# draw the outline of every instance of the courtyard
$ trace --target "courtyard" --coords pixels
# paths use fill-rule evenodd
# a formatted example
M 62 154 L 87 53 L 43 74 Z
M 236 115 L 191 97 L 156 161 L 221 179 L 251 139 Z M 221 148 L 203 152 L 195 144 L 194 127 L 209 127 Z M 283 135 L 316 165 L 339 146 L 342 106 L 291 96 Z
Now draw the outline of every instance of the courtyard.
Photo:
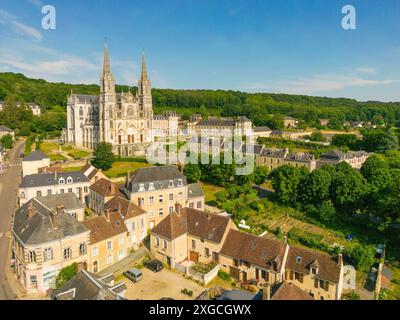
M 156 273 L 146 268 L 140 268 L 143 275 L 143 279 L 136 283 L 134 283 L 125 277 L 120 280 L 124 281 L 127 286 L 127 290 L 125 295 L 125 299 L 134 300 L 138 299 L 143 300 L 157 300 L 163 298 L 171 298 L 177 300 L 192 300 L 199 296 L 206 288 L 195 282 L 193 280 L 185 279 L 182 274 L 165 268 L 161 271 Z M 193 292 L 192 297 L 180 291 L 184 289 Z

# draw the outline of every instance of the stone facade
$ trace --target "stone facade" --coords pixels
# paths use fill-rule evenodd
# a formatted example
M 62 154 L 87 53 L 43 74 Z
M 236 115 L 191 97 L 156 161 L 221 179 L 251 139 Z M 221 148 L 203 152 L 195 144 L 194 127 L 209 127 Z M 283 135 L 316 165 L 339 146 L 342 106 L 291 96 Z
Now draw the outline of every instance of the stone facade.
M 68 96 L 67 107 L 67 127 L 63 135 L 65 142 L 76 146 L 85 147 L 93 149 L 101 142 L 108 142 L 114 146 L 114 152 L 121 156 L 143 155 L 147 146 L 153 141 L 152 127 L 153 121 L 153 114 L 151 90 L 151 84 L 147 73 L 147 69 L 144 54 L 142 58 L 142 71 L 141 76 L 138 82 L 138 89 L 135 95 L 131 92 L 116 93 L 115 88 L 115 79 L 112 73 L 109 61 L 107 44 L 104 50 L 104 58 L 103 71 L 100 78 L 100 96 L 76 94 L 72 93 Z

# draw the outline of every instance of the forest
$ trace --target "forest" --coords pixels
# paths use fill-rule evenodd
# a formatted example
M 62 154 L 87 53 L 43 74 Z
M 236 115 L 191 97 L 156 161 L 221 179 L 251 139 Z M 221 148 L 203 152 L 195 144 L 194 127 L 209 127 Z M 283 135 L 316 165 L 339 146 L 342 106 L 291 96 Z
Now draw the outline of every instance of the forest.
M 281 118 L 285 115 L 300 119 L 300 125 L 318 127 L 321 118 L 330 120 L 329 128 L 341 129 L 344 121 L 368 121 L 378 125 L 386 124 L 400 126 L 400 102 L 385 103 L 376 101 L 360 102 L 356 100 L 343 98 L 314 97 L 312 96 L 264 93 L 249 93 L 236 91 L 216 90 L 186 90 L 160 89 L 156 88 L 152 90 L 155 114 L 170 109 L 178 112 L 187 120 L 192 113 L 200 113 L 205 117 L 212 115 L 229 116 L 246 115 L 258 126 L 268 125 L 273 129 L 280 129 Z M 16 101 L 35 102 L 41 106 L 43 112 L 56 108 L 65 110 L 67 97 L 71 91 L 82 94 L 99 94 L 99 85 L 56 83 L 48 82 L 42 79 L 30 79 L 19 73 L 0 73 L 0 100 L 5 100 L 8 95 L 13 95 Z M 116 85 L 117 92 L 128 91 L 128 86 Z M 135 92 L 137 88 L 131 88 Z

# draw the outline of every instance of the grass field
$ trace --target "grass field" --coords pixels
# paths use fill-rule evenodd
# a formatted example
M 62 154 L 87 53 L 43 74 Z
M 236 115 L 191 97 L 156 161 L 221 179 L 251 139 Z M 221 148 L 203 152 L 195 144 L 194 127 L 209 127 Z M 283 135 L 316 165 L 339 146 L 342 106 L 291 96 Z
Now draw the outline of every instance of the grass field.
M 203 191 L 205 195 L 205 202 L 207 203 L 211 202 L 215 200 L 215 193 L 220 191 L 224 190 L 224 188 L 210 184 L 202 182 L 201 181 L 201 186 Z
M 74 167 L 63 167 L 62 170 L 64 172 L 79 171 L 81 168 L 81 166 L 76 166 Z
M 67 153 L 67 154 L 77 160 L 88 156 L 92 153 L 89 152 L 74 148 L 72 146 L 68 145 L 65 145 L 61 147 L 63 149 L 61 150 Z
M 104 172 L 105 175 L 110 178 L 114 178 L 121 177 L 125 176 L 128 171 L 132 172 L 138 169 L 139 168 L 152 166 L 152 165 L 142 162 L 134 162 L 128 161 L 130 162 L 121 161 L 123 162 L 115 162 L 112 166 L 112 168 Z
M 49 156 L 51 161 L 61 161 L 66 159 L 66 157 L 61 154 L 60 153 L 59 146 L 57 143 L 53 142 L 42 142 L 39 149 Z M 61 147 L 61 151 L 69 156 L 77 160 L 85 157 L 91 154 L 90 152 L 85 151 L 78 149 L 75 148 L 69 145 L 62 145 Z

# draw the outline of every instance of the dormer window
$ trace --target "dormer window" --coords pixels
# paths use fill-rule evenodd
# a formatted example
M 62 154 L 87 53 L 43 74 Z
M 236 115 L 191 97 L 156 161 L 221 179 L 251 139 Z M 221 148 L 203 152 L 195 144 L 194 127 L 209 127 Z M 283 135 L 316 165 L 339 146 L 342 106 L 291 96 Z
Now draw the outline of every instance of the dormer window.
M 302 260 L 303 259 L 299 256 L 297 256 L 296 259 L 296 263 L 300 264 Z
M 169 182 L 168 186 L 170 187 L 174 187 L 174 185 L 173 180 L 169 180 Z
M 139 187 L 139 192 L 144 191 L 145 191 L 145 189 L 144 184 L 140 184 Z
M 155 188 L 154 187 L 154 183 L 152 182 L 150 183 L 149 184 L 149 190 L 154 190 Z
M 70 176 L 69 178 L 68 176 L 67 181 L 68 184 L 72 184 L 73 182 L 73 180 Z
M 179 179 L 178 182 L 178 186 L 182 186 L 183 184 L 182 179 Z
M 317 275 L 318 271 L 318 269 L 314 267 L 311 267 L 311 270 L 310 270 L 312 274 Z
M 59 184 L 65 184 L 65 179 L 64 178 L 60 178 L 59 180 Z

